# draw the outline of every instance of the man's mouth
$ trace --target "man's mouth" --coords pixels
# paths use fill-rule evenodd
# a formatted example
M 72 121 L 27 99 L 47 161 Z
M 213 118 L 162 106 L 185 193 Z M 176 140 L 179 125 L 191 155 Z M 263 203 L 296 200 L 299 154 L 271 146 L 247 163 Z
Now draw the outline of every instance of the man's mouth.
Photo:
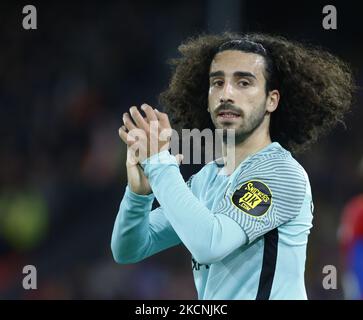
M 220 111 L 217 116 L 224 119 L 228 119 L 239 118 L 240 116 L 240 114 L 236 112 L 232 111 Z

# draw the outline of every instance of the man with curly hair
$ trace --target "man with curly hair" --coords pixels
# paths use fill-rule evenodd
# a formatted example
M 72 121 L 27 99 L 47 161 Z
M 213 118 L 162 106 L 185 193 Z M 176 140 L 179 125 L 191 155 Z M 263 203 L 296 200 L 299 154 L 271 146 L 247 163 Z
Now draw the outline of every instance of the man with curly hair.
M 133 263 L 173 246 L 183 243 L 192 255 L 192 268 L 199 299 L 307 299 L 304 278 L 307 241 L 312 222 L 313 203 L 308 175 L 290 152 L 300 152 L 344 118 L 344 113 L 349 110 L 354 86 L 350 70 L 340 59 L 324 51 L 278 37 L 261 34 L 240 35 L 231 33 L 217 35 L 204 35 L 190 39 L 179 47 L 182 56 L 172 61 L 175 69 L 169 88 L 159 96 L 165 113 L 145 104 L 141 106 L 145 116 L 134 106 L 123 117 L 124 124 L 119 130 L 120 137 L 128 145 L 128 159 L 127 163 L 128 183 L 115 223 L 111 243 L 114 259 L 119 263 Z M 159 139 L 156 146 L 151 147 L 153 138 L 152 123 L 158 123 L 158 133 L 171 129 L 168 114 L 175 128 L 214 128 L 223 130 L 223 138 L 231 129 L 234 134 L 234 144 L 230 145 L 227 139 L 223 139 L 223 157 L 207 164 L 185 184 L 178 167 L 181 157 L 169 154 L 169 139 Z M 155 196 L 161 207 L 151 211 Z M 135 159 L 135 145 L 144 156 Z M 140 140 L 134 138 L 142 132 Z M 234 152 L 226 152 L 232 148 Z

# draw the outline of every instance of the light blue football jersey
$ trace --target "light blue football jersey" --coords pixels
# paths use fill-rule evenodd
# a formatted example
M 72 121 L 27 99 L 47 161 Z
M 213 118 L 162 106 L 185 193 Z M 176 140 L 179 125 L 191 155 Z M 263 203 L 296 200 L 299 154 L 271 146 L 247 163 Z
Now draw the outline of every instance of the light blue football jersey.
M 230 176 L 222 175 L 223 166 L 214 161 L 205 166 L 199 173 L 192 177 L 190 182 L 192 191 L 211 211 L 227 215 L 237 222 L 248 236 L 248 244 L 236 250 L 221 261 L 208 265 L 199 265 L 196 261 L 192 261 L 194 277 L 198 293 L 200 299 L 276 299 L 307 299 L 304 281 L 304 275 L 307 243 L 309 231 L 312 226 L 312 213 L 313 207 L 311 190 L 308 176 L 300 164 L 292 157 L 291 153 L 281 147 L 279 143 L 275 142 L 260 152 L 242 162 Z
M 223 174 L 224 166 L 216 161 L 210 162 L 189 179 L 186 186 L 182 179 L 174 157 L 167 152 L 163 152 L 164 161 L 142 165 L 155 194 L 144 196 L 136 195 L 127 187 L 115 224 L 112 236 L 112 248 L 115 260 L 121 263 L 129 263 L 139 261 L 153 254 L 177 244 L 184 243 L 191 253 L 200 256 L 203 262 L 192 256 L 192 267 L 198 299 L 307 299 L 304 281 L 307 242 L 312 222 L 313 203 L 309 179 L 303 167 L 278 142 L 273 142 L 260 151 L 242 161 L 231 175 Z M 209 258 L 199 252 L 213 248 L 219 248 L 224 242 L 233 244 L 233 239 L 243 234 L 244 243 L 231 251 L 222 246 L 225 253 L 220 257 Z M 156 195 L 161 207 L 150 212 L 152 203 Z M 204 238 L 215 232 L 212 238 Z M 122 253 L 122 258 L 116 257 Z

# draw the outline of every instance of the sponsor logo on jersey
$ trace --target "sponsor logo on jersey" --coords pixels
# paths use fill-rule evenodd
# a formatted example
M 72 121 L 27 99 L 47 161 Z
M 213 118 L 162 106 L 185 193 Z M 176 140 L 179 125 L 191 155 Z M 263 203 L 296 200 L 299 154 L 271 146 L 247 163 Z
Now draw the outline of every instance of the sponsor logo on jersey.
M 272 195 L 270 190 L 268 186 L 264 183 L 256 180 L 252 180 L 245 183 L 238 188 L 232 195 L 231 200 L 234 205 L 245 213 L 255 217 L 260 217 L 266 213 L 270 207 L 272 202 Z

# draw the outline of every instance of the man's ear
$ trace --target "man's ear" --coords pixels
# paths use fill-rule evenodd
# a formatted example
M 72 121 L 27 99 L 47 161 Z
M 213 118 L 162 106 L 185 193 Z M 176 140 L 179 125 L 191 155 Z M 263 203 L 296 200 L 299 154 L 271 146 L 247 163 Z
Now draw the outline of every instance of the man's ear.
M 270 113 L 274 112 L 278 106 L 280 98 L 280 95 L 278 90 L 273 90 L 269 92 L 268 95 L 266 103 L 266 110 Z

